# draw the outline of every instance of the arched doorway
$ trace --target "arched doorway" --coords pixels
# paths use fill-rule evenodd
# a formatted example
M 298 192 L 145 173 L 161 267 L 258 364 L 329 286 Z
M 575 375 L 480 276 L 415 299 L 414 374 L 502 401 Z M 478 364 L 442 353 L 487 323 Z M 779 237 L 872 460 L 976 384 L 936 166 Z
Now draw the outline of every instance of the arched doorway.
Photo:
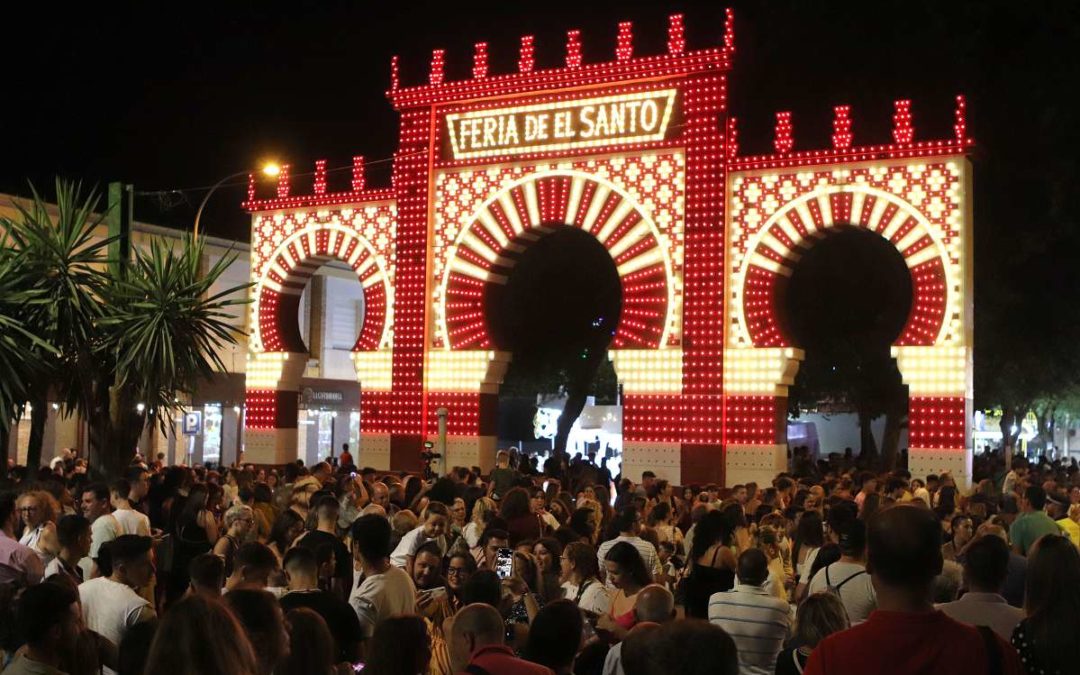
M 321 213 L 319 218 L 298 218 L 296 214 L 280 214 L 264 218 L 258 229 L 264 240 L 251 270 L 256 289 L 252 306 L 251 341 L 254 353 L 249 355 L 246 377 L 245 452 L 250 462 L 280 463 L 294 460 L 307 444 L 301 442 L 300 427 L 311 423 L 332 429 L 342 426 L 336 421 L 299 419 L 302 405 L 320 407 L 317 392 L 305 400 L 300 384 L 307 371 L 311 352 L 300 325 L 299 314 L 306 303 L 302 300 L 316 272 L 327 263 L 342 268 L 347 283 L 358 282 L 361 289 L 349 323 L 335 339 L 333 323 L 319 321 L 320 340 L 337 339 L 349 359 L 354 377 L 363 385 L 366 395 L 359 400 L 372 427 L 378 422 L 378 390 L 389 388 L 389 378 L 386 374 L 390 353 L 392 301 L 392 278 L 386 262 L 386 244 L 373 243 L 362 231 L 374 232 L 377 222 L 387 217 L 377 209 L 347 210 Z M 361 435 L 360 451 L 369 450 L 374 465 L 388 465 L 389 443 L 366 443 Z M 349 437 L 337 438 L 331 429 L 328 440 L 316 441 L 332 451 Z M 299 458 L 311 460 L 309 452 Z
M 886 165 L 868 163 L 851 168 L 746 172 L 732 176 L 732 210 L 727 235 L 730 254 L 729 280 L 731 288 L 726 304 L 729 322 L 725 337 L 725 417 L 727 483 L 770 481 L 787 467 L 787 427 L 788 396 L 804 354 L 781 303 L 802 260 L 840 230 L 857 229 L 886 242 L 902 260 L 912 288 L 910 309 L 889 351 L 908 390 L 909 469 L 914 476 L 950 471 L 961 484 L 971 475 L 968 420 L 971 403 L 971 289 L 970 242 L 961 165 L 951 161 L 924 163 L 899 161 Z
M 577 228 L 553 225 L 550 232 L 524 249 L 504 285 L 490 285 L 485 302 L 489 332 L 497 348 L 514 354 L 500 390 L 499 445 L 522 444 L 522 450 L 535 450 L 542 456 L 549 454 L 544 440 L 535 441 L 533 418 L 540 396 L 541 417 L 561 409 L 550 445 L 564 450 L 587 452 L 588 448 L 567 445 L 572 423 L 584 409 L 587 396 L 594 396 L 596 405 L 613 406 L 617 399 L 617 386 L 607 351 L 619 326 L 622 309 L 622 289 L 618 271 L 606 248 L 593 236 Z M 610 429 L 594 429 L 599 457 L 620 452 L 622 443 L 604 442 Z M 604 411 L 590 408 L 588 426 Z M 621 423 L 617 431 L 621 442 Z
M 678 392 L 682 381 L 681 319 L 682 263 L 680 258 L 682 222 L 670 217 L 661 225 L 653 214 L 670 215 L 675 192 L 664 193 L 670 201 L 645 206 L 636 190 L 629 189 L 624 174 L 654 181 L 679 175 L 681 156 L 655 156 L 637 161 L 610 161 L 620 174 L 582 163 L 582 168 L 517 167 L 506 181 L 492 185 L 489 172 L 464 172 L 441 176 L 436 182 L 438 196 L 447 195 L 447 206 L 438 212 L 456 215 L 464 190 L 471 190 L 470 207 L 460 229 L 446 231 L 445 247 L 436 244 L 433 350 L 426 357 L 428 408 L 446 407 L 449 412 L 447 446 L 451 464 L 484 466 L 494 458 L 499 394 L 512 355 L 488 317 L 494 310 L 491 300 L 505 295 L 510 279 L 529 252 L 552 236 L 575 238 L 607 256 L 603 268 L 616 273 L 606 283 L 620 288 L 621 310 L 617 324 L 596 327 L 610 334 L 610 359 L 626 394 Z M 647 467 L 678 478 L 679 448 L 634 437 L 637 431 L 623 436 L 625 456 L 638 472 Z M 623 412 L 633 420 L 652 419 L 654 399 L 638 398 L 639 406 L 628 402 Z M 664 421 L 680 426 L 669 414 Z
M 912 309 L 912 282 L 902 254 L 881 235 L 858 227 L 837 227 L 808 250 L 797 263 L 792 274 L 779 290 L 779 318 L 784 331 L 806 352 L 789 395 L 789 441 L 793 454 L 793 468 L 806 470 L 809 461 L 851 448 L 867 466 L 895 467 L 907 421 L 908 395 L 890 348 L 904 329 Z

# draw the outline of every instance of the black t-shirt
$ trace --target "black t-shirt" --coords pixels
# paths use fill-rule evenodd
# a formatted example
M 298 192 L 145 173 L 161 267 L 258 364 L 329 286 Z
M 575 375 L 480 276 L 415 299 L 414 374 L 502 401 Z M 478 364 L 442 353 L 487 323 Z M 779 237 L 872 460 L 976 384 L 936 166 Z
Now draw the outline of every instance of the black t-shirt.
M 316 589 L 304 591 L 290 591 L 280 598 L 281 607 L 284 612 L 299 608 L 309 608 L 324 618 L 335 640 L 338 651 L 338 660 L 351 662 L 357 658 L 356 646 L 362 639 L 363 635 L 357 615 L 349 604 L 332 593 Z
M 334 577 L 341 580 L 343 588 L 347 589 L 351 588 L 353 577 L 353 560 L 348 549 L 340 539 L 331 534 L 317 530 L 313 530 L 308 533 L 296 544 L 314 551 L 323 544 L 328 544 L 333 547 L 335 558 L 335 570 Z

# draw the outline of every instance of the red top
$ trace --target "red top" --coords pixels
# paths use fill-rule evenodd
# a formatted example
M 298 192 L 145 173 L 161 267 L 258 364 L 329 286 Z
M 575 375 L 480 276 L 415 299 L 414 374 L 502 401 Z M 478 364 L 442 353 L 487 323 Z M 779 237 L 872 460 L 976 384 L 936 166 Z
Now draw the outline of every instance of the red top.
M 503 645 L 487 645 L 478 648 L 473 652 L 470 658 L 469 666 L 477 666 L 490 675 L 555 675 L 551 669 L 516 657 L 511 649 Z
M 931 673 L 981 675 L 989 672 L 986 645 L 982 636 L 976 628 L 953 620 L 940 611 L 921 613 L 897 612 L 876 610 L 861 624 L 828 637 L 814 649 L 803 675 L 840 675 L 851 673 L 862 675 L 906 675 Z M 1024 675 L 1020 660 L 1012 645 L 995 635 L 1002 664 L 1002 675 Z

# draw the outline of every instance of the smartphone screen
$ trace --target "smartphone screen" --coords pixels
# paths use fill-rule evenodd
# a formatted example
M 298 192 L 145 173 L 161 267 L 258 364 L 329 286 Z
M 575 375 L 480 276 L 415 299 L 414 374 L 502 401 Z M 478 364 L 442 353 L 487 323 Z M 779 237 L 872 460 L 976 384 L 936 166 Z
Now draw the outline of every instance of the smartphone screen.
M 500 548 L 497 553 L 496 568 L 496 572 L 499 579 L 504 579 L 508 578 L 512 575 L 513 553 L 510 548 Z

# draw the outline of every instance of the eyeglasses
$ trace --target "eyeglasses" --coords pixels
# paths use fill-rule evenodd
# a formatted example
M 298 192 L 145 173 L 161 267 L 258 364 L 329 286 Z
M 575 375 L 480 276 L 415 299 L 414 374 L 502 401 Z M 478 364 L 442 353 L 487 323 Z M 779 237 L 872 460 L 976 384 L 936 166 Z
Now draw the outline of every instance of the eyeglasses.
M 447 570 L 447 576 L 462 576 L 467 574 L 467 568 L 463 567 L 449 567 Z
M 35 512 L 39 509 L 38 508 L 37 506 L 22 506 L 17 509 L 21 512 Z

